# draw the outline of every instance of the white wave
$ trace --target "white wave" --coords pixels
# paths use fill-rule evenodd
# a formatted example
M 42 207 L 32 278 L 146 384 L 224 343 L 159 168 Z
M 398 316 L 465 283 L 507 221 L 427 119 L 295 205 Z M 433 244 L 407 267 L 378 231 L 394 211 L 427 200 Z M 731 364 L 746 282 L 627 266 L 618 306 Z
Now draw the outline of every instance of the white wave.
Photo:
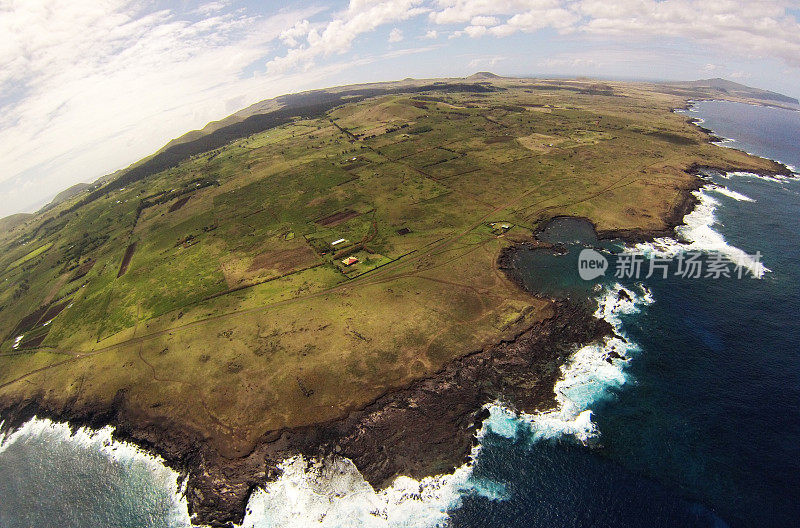
M 191 527 L 184 490 L 178 488 L 178 474 L 165 466 L 162 459 L 146 452 L 128 443 L 112 440 L 113 427 L 108 427 L 98 430 L 79 428 L 73 432 L 68 424 L 34 417 L 10 434 L 0 434 L 0 457 L 16 442 L 40 442 L 46 445 L 51 444 L 65 443 L 76 449 L 102 453 L 109 461 L 123 466 L 128 473 L 148 474 L 144 479 L 172 494 L 172 504 L 170 510 L 169 525 L 173 527 Z
M 792 177 L 778 174 L 772 175 L 759 174 L 743 171 L 733 171 L 723 175 L 724 178 L 728 179 L 733 177 L 754 179 L 758 179 L 773 182 L 779 181 L 780 182 L 792 179 Z M 795 172 L 793 168 L 786 166 L 793 172 Z
M 743 194 L 737 192 L 726 187 L 718 185 L 713 185 L 708 187 L 708 189 L 719 194 L 729 197 L 737 201 L 754 202 L 755 200 Z
M 608 395 L 609 391 L 626 383 L 625 365 L 633 353 L 639 350 L 638 345 L 625 338 L 621 315 L 638 313 L 642 307 L 653 302 L 652 294 L 643 286 L 638 294 L 619 285 L 604 288 L 598 300 L 598 308 L 594 315 L 609 322 L 617 335 L 606 339 L 602 342 L 585 346 L 577 350 L 561 368 L 562 375 L 554 388 L 557 404 L 555 409 L 544 412 L 517 415 L 499 405 L 490 407 L 490 418 L 486 423 L 495 433 L 507 436 L 513 431 L 514 418 L 521 418 L 531 429 L 534 441 L 556 438 L 568 435 L 586 443 L 598 435 L 596 426 L 591 419 L 591 406 Z
M 296 528 L 313 526 L 329 528 L 348 527 L 370 528 L 433 527 L 443 526 L 448 520 L 448 511 L 459 506 L 465 494 L 477 494 L 493 500 L 507 499 L 507 492 L 501 483 L 473 477 L 473 464 L 480 450 L 479 441 L 472 450 L 470 461 L 449 474 L 437 475 L 416 480 L 406 476 L 399 476 L 389 487 L 377 491 L 367 482 L 349 459 L 332 455 L 322 460 L 308 459 L 299 455 L 288 459 L 279 465 L 282 473 L 279 478 L 252 494 L 242 528 Z M 479 440 L 486 433 L 486 421 L 478 433 Z
M 717 225 L 716 210 L 721 203 L 708 192 L 713 190 L 719 192 L 718 186 L 710 184 L 693 193 L 699 200 L 695 209 L 684 217 L 684 224 L 676 228 L 678 240 L 668 237 L 658 238 L 650 242 L 637 244 L 633 247 L 634 251 L 664 257 L 673 257 L 682 252 L 715 252 L 724 256 L 735 266 L 748 271 L 755 278 L 762 278 L 765 273 L 771 271 L 760 262 L 760 257 L 749 254 L 737 247 L 728 244 L 723 235 L 713 228 Z

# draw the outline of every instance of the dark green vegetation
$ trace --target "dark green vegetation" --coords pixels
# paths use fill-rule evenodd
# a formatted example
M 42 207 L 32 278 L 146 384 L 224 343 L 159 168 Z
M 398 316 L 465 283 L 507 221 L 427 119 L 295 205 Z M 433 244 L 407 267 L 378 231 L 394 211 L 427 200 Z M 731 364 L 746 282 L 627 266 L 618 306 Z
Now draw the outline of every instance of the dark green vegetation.
M 551 302 L 522 292 L 496 265 L 501 249 L 530 238 L 531 230 L 556 214 L 589 217 L 599 229 L 641 235 L 668 232 L 696 179 L 689 172 L 696 164 L 763 171 L 781 170 L 773 163 L 709 144 L 706 135 L 670 109 L 684 105 L 690 92 L 636 84 L 480 78 L 470 81 L 409 82 L 308 93 L 265 105 L 269 113 L 237 116 L 176 141 L 99 188 L 66 201 L 0 234 L 0 402 L 36 401 L 44 409 L 124 407 L 142 424 L 160 422 L 194 434 L 228 461 L 242 457 L 279 432 L 338 419 L 391 391 L 437 372 L 456 358 L 518 335 L 553 314 Z

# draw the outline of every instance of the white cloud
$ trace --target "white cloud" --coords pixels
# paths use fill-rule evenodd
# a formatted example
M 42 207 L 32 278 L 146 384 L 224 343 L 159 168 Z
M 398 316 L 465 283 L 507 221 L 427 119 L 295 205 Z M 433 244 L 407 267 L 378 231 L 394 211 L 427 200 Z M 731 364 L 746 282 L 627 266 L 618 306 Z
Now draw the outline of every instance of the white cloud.
M 315 59 L 345 52 L 351 49 L 354 40 L 360 35 L 370 32 L 383 25 L 405 20 L 427 12 L 428 8 L 420 7 L 424 0 L 350 0 L 349 7 L 319 28 L 312 28 L 306 35 L 305 42 L 291 48 L 283 55 L 268 62 L 267 68 L 270 73 L 282 73 L 297 67 L 309 69 L 314 63 Z
M 489 31 L 494 35 L 500 37 L 504 37 L 520 31 L 525 32 L 532 32 L 549 27 L 564 31 L 573 28 L 575 24 L 579 20 L 579 16 L 572 10 L 550 5 L 541 8 L 533 9 L 512 16 L 505 23 L 492 27 Z
M 549 27 L 564 30 L 570 29 L 580 18 L 574 7 L 574 2 L 566 2 L 554 0 L 436 0 L 437 8 L 428 15 L 434 23 L 447 25 L 463 23 L 469 24 L 461 30 L 456 32 L 456 37 L 465 34 L 473 38 L 488 35 L 499 37 L 505 37 L 520 31 L 530 32 Z
M 499 24 L 499 18 L 492 16 L 476 16 L 471 19 L 470 25 L 477 26 L 493 26 Z
M 489 68 L 493 67 L 502 62 L 506 60 L 506 58 L 502 56 L 489 56 L 485 57 L 479 57 L 472 59 L 468 64 L 469 69 L 485 68 Z
M 211 14 L 222 10 L 229 6 L 229 1 L 213 1 L 202 5 L 198 7 L 195 11 L 198 14 L 207 16 Z
M 555 0 L 435 0 L 436 8 L 430 15 L 431 20 L 438 24 L 448 24 L 469 23 L 469 25 L 475 25 L 496 26 L 499 22 L 498 17 L 507 17 L 529 13 L 533 16 L 539 15 L 551 18 L 550 11 L 563 12 L 574 2 Z
M 533 32 L 546 28 L 553 28 L 563 33 L 576 32 L 606 38 L 636 39 L 666 37 L 680 38 L 702 43 L 710 47 L 723 46 L 741 55 L 749 57 L 777 57 L 794 66 L 800 66 L 800 24 L 788 11 L 796 2 L 781 0 L 753 0 L 746 2 L 731 0 L 547 0 L 435 0 L 433 9 L 429 15 L 431 22 L 442 25 L 462 25 L 451 36 L 481 37 L 486 36 L 505 37 L 518 32 Z
M 612 3 L 601 0 L 584 0 L 575 5 L 580 13 L 589 20 L 578 29 L 586 33 L 605 37 L 616 36 L 637 38 L 656 37 L 673 37 L 689 39 L 713 46 L 723 47 L 744 56 L 766 56 L 778 58 L 796 66 L 800 66 L 800 25 L 786 10 L 792 3 L 779 0 L 753 0 L 746 2 L 738 2 L 731 0 L 718 0 L 711 2 L 704 0 L 622 0 Z
M 487 33 L 487 28 L 484 26 L 477 26 L 471 25 L 466 27 L 463 31 L 469 36 L 475 38 L 483 36 Z
M 298 45 L 298 39 L 305 36 L 309 33 L 311 25 L 307 19 L 299 21 L 289 29 L 282 31 L 279 38 L 288 46 L 293 47 Z
M 393 28 L 389 35 L 388 42 L 393 43 L 399 42 L 403 40 L 403 34 L 401 30 L 397 28 Z
M 20 2 L 0 1 L 0 126 L 0 215 L 21 210 L 75 182 L 92 180 L 157 150 L 166 140 L 232 112 L 228 101 L 253 102 L 269 95 L 271 90 L 290 91 L 307 83 L 302 79 L 276 79 L 267 86 L 262 78 L 242 79 L 242 70 L 265 55 L 282 30 L 314 12 L 306 10 L 261 18 L 216 11 L 199 21 L 181 17 L 168 10 L 146 12 L 122 0 L 60 2 L 27 0 Z
M 432 40 L 438 38 L 438 32 L 435 30 L 428 30 L 424 36 L 423 38 Z

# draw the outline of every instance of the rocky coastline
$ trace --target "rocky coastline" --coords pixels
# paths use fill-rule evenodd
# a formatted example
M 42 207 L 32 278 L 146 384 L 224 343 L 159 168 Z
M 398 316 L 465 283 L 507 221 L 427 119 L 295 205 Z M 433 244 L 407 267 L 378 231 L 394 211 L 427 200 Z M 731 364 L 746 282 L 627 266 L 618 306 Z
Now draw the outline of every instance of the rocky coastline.
M 589 308 L 555 300 L 550 316 L 509 341 L 458 358 L 434 375 L 382 396 L 363 409 L 352 413 L 344 419 L 302 428 L 278 431 L 264 437 L 250 453 L 236 459 L 227 459 L 209 447 L 201 431 L 194 431 L 179 422 L 154 422 L 131 407 L 121 392 L 110 402 L 79 406 L 70 401 L 58 408 L 46 405 L 43 397 L 24 401 L 0 402 L 0 416 L 4 417 L 3 432 L 11 432 L 35 416 L 68 423 L 73 428 L 86 427 L 96 429 L 112 424 L 116 440 L 128 442 L 159 456 L 185 480 L 187 500 L 193 523 L 217 527 L 231 526 L 242 521 L 250 494 L 254 489 L 279 476 L 277 466 L 284 459 L 299 454 L 319 458 L 334 454 L 351 459 L 367 481 L 377 488 L 384 487 L 400 474 L 417 478 L 451 471 L 467 460 L 477 432 L 485 416 L 483 404 L 499 399 L 524 412 L 548 409 L 554 404 L 553 386 L 559 375 L 559 367 L 574 347 L 611 335 L 612 329 L 606 322 L 593 317 Z
M 115 440 L 128 442 L 162 458 L 166 465 L 180 473 L 193 523 L 217 527 L 233 526 L 243 520 L 252 491 L 279 476 L 278 466 L 284 459 L 301 453 L 315 459 L 335 455 L 349 458 L 373 487 L 383 488 L 400 474 L 417 478 L 449 472 L 467 461 L 477 432 L 486 416 L 483 405 L 497 399 L 527 414 L 555 406 L 553 388 L 565 359 L 576 347 L 613 335 L 613 328 L 606 322 L 593 316 L 591 307 L 561 300 L 552 300 L 550 315 L 512 339 L 467 354 L 449 363 L 433 375 L 383 395 L 365 407 L 337 421 L 271 432 L 259 440 L 251 451 L 236 458 L 227 458 L 211 447 L 203 431 L 192 429 L 175 416 L 171 421 L 155 420 L 134 407 L 120 390 L 111 402 L 80 403 L 72 399 L 55 406 L 43 394 L 23 401 L 0 401 L 1 432 L 9 433 L 36 416 L 69 423 L 72 428 L 86 427 L 96 429 L 112 425 Z M 687 171 L 695 177 L 681 192 L 681 198 L 663 218 L 663 229 L 599 230 L 598 238 L 618 238 L 633 243 L 671 235 L 698 203 L 694 192 L 707 183 L 700 176 L 702 170 L 734 171 L 737 167 L 710 167 L 694 165 Z M 513 268 L 513 253 L 523 244 L 517 244 L 502 251 L 497 264 L 509 278 L 522 285 Z M 791 175 L 789 168 L 776 162 L 774 171 L 763 171 L 767 175 Z

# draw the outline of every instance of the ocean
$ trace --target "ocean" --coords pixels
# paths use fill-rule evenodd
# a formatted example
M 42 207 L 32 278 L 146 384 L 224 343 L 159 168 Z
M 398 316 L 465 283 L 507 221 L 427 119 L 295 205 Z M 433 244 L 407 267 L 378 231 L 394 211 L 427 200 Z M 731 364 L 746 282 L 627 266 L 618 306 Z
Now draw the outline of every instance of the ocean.
M 388 490 L 374 491 L 346 459 L 310 467 L 300 458 L 285 461 L 283 477 L 252 496 L 244 526 L 256 528 L 292 526 L 457 527 L 782 527 L 796 525 L 800 514 L 800 324 L 800 229 L 800 180 L 708 172 L 708 185 L 698 191 L 699 205 L 679 231 L 679 240 L 664 239 L 633 248 L 595 239 L 580 221 L 554 223 L 545 235 L 566 248 L 564 255 L 532 251 L 520 251 L 515 264 L 530 288 L 596 305 L 596 314 L 614 325 L 618 337 L 576 351 L 563 369 L 556 391 L 558 408 L 540 415 L 520 416 L 494 401 L 474 452 L 474 463 L 447 475 L 416 481 L 402 477 Z M 110 431 L 69 433 L 66 426 L 36 419 L 5 440 L 0 448 L 0 527 L 181 527 L 190 525 L 175 473 L 132 447 L 110 441 Z M 800 167 L 800 112 L 706 100 L 685 113 L 728 140 L 723 144 Z M 624 254 L 672 262 L 684 252 L 700 252 L 707 270 L 716 254 L 739 264 L 741 279 L 733 269 L 730 277 L 680 277 L 672 267 L 667 277 L 613 277 Z M 592 247 L 611 262 L 605 275 L 586 282 L 577 275 L 581 248 Z

